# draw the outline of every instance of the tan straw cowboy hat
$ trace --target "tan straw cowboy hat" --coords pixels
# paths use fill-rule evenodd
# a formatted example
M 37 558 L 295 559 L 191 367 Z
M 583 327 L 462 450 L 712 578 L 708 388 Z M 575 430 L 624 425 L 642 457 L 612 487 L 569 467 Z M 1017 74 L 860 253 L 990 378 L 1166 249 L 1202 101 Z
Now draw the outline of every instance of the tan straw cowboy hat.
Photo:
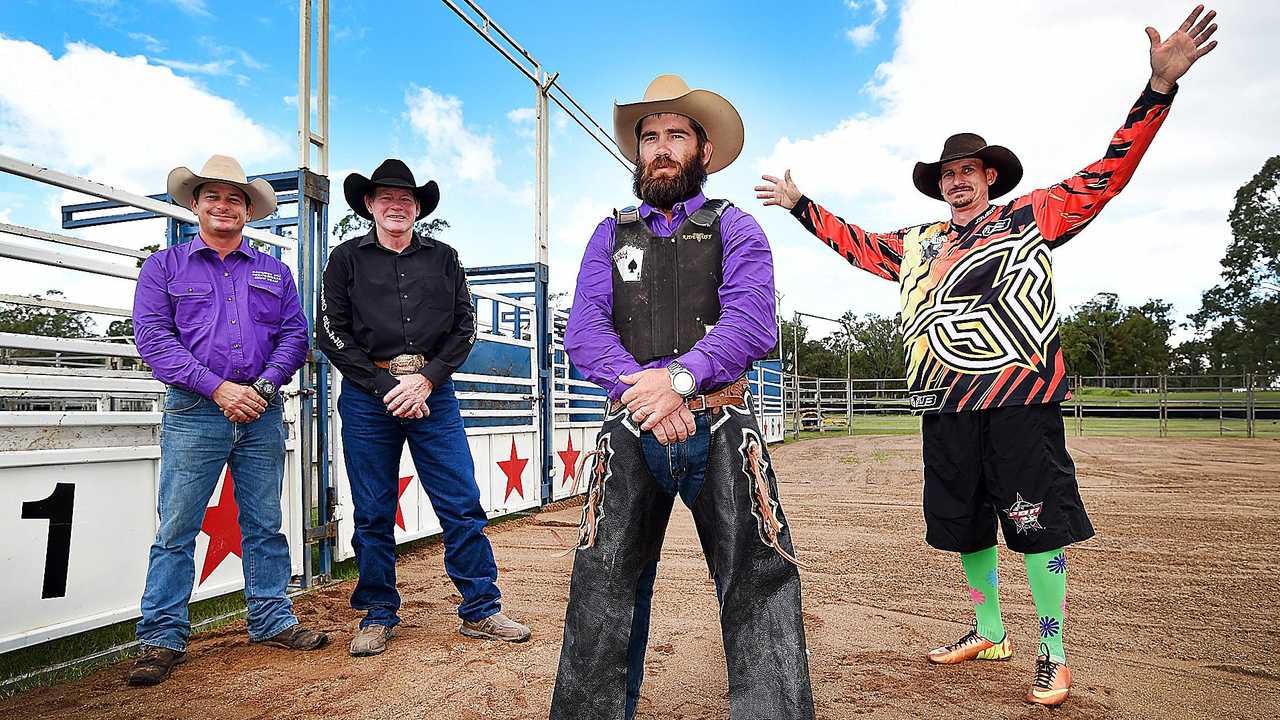
M 249 182 L 240 163 L 231 157 L 223 155 L 213 155 L 205 164 L 198 175 L 186 167 L 177 167 L 170 172 L 167 179 L 167 190 L 173 202 L 187 209 L 191 208 L 195 189 L 202 184 L 210 182 L 226 183 L 243 190 L 253 209 L 249 221 L 260 220 L 272 214 L 277 207 L 275 191 L 266 180 L 259 178 Z
M 690 89 L 683 79 L 673 73 L 657 76 L 649 85 L 642 101 L 621 104 L 614 102 L 614 137 L 624 156 L 633 163 L 638 163 L 638 126 L 642 119 L 650 115 L 662 113 L 673 113 L 689 117 L 703 128 L 715 148 L 707 172 L 714 173 L 730 165 L 740 155 L 744 140 L 744 127 L 741 117 L 732 104 L 718 94 L 704 89 Z

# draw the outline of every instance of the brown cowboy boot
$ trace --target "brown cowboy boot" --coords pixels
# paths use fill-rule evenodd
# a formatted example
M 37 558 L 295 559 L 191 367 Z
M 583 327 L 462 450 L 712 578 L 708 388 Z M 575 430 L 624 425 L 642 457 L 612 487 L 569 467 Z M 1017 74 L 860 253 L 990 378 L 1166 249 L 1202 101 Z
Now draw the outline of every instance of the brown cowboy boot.
M 271 637 L 253 642 L 257 644 L 262 644 L 289 650 L 306 651 L 318 649 L 327 643 L 329 637 L 324 632 L 303 628 L 300 624 L 296 624 Z
M 127 684 L 131 686 L 148 686 L 155 685 L 165 680 L 171 673 L 174 667 L 186 660 L 186 653 L 160 647 L 144 645 L 141 655 L 136 659 L 127 676 Z

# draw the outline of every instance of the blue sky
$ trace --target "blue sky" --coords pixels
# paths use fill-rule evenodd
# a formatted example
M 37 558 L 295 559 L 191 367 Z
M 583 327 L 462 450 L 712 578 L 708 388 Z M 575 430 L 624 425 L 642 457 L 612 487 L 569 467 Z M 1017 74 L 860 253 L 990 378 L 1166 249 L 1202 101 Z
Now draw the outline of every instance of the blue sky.
M 778 209 L 761 208 L 750 189 L 759 173 L 792 167 L 802 189 L 851 220 L 881 231 L 944 216 L 946 209 L 913 193 L 908 174 L 915 159 L 928 159 L 952 131 L 975 130 L 1018 151 L 1029 171 L 1020 191 L 1056 180 L 1095 159 L 1147 78 L 1145 23 L 1171 32 L 1187 9 L 1174 2 L 1138 2 L 1102 9 L 1095 3 L 818 2 L 538 3 L 485 0 L 484 9 L 521 42 L 608 129 L 614 100 L 636 100 L 654 75 L 673 71 L 732 100 L 748 128 L 745 149 L 735 165 L 710 179 L 708 194 L 727 197 L 757 216 L 772 239 L 784 312 L 895 312 L 896 288 L 846 267 Z M 160 193 L 167 169 L 182 164 L 198 167 L 213 151 L 236 154 L 252 174 L 296 167 L 297 2 L 214 2 L 210 0 L 13 0 L 0 4 L 0 62 L 17 70 L 0 79 L 0 152 L 134 190 Z M 333 2 L 331 137 L 335 216 L 345 209 L 338 190 L 347 170 L 369 171 L 386 156 L 403 156 L 419 175 L 442 183 L 440 215 L 453 225 L 446 235 L 468 265 L 522 262 L 532 258 L 532 125 L 523 118 L 533 103 L 533 87 L 442 3 Z M 1105 289 L 1130 303 L 1161 296 L 1189 313 L 1216 276 L 1232 194 L 1275 151 L 1276 105 L 1261 100 L 1280 91 L 1277 73 L 1240 73 L 1243 67 L 1272 67 L 1266 37 L 1280 29 L 1276 10 L 1236 0 L 1220 6 L 1222 47 L 1188 75 L 1172 116 L 1132 185 L 1057 264 L 1062 309 Z M 570 290 L 585 240 L 609 208 L 632 203 L 628 175 L 577 128 L 553 113 L 550 214 L 553 289 Z M 56 206 L 70 196 L 0 177 L 0 220 L 57 231 Z M 137 247 L 157 240 L 157 228 L 115 226 L 97 235 Z M 22 292 L 63 285 L 51 271 L 22 269 Z M 956 37 L 999 37 L 976 63 Z M 128 287 L 104 284 L 102 294 L 121 297 Z M 0 260 L 0 272 L 13 277 L 14 262 Z M 1227 92 L 1249 111 L 1220 102 Z

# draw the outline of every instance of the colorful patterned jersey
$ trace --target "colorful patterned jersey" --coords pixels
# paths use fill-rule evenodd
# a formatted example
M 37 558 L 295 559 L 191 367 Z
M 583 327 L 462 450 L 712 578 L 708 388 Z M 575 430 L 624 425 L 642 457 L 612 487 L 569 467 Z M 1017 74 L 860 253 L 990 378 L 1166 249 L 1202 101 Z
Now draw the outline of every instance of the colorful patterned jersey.
M 792 211 L 802 224 L 852 264 L 900 285 L 901 324 L 912 407 L 921 412 L 974 410 L 1006 406 L 1060 402 L 1069 398 L 1058 330 L 1050 250 L 1073 238 L 1124 188 L 1167 114 L 1173 95 L 1156 93 L 1148 85 L 1112 139 L 1103 158 L 1056 185 L 1035 190 L 1004 205 L 994 205 L 962 227 L 946 221 L 915 225 L 890 233 L 871 233 L 843 220 L 804 196 Z

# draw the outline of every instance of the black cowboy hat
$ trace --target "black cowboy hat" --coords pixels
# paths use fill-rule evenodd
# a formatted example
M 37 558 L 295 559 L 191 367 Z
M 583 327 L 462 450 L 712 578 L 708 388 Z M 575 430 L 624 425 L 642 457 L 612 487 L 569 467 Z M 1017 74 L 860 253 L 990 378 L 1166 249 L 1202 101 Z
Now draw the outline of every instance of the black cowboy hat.
M 1023 168 L 1017 156 L 1005 147 L 987 144 L 981 136 L 973 133 L 958 133 L 946 139 L 939 161 L 932 163 L 917 162 L 913 172 L 913 180 L 916 188 L 924 194 L 937 200 L 944 200 L 939 187 L 941 167 L 944 163 L 971 157 L 981 159 L 985 166 L 997 170 L 997 177 L 989 190 L 989 197 L 993 199 L 1011 191 L 1022 178 Z
M 436 181 L 428 181 L 425 185 L 417 186 L 412 172 L 404 162 L 398 159 L 385 159 L 368 178 L 358 173 L 349 174 L 344 181 L 344 194 L 349 207 L 358 215 L 369 220 L 373 219 L 365 204 L 365 196 L 378 186 L 410 189 L 419 203 L 419 211 L 416 220 L 420 220 L 432 213 L 439 203 L 440 192 Z

